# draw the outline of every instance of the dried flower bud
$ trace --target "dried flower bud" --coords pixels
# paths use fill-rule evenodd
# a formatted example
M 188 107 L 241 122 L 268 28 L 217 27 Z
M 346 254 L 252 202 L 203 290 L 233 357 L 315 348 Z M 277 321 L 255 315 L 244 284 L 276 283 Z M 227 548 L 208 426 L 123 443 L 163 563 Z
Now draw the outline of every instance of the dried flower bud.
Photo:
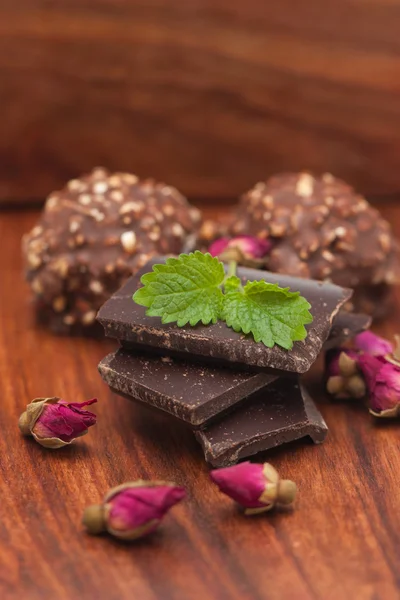
M 219 256 L 227 247 L 229 243 L 230 239 L 231 238 L 225 237 L 221 237 L 216 240 L 209 246 L 208 250 L 212 256 Z
M 185 489 L 174 484 L 161 481 L 147 481 L 139 480 L 134 482 L 129 482 L 111 489 L 106 495 L 101 505 L 90 506 L 85 509 L 83 517 L 83 523 L 89 533 L 98 534 L 106 531 L 115 537 L 126 540 L 133 540 L 144 536 L 154 531 L 170 508 L 182 500 L 185 496 Z
M 382 356 L 371 356 L 367 354 L 363 354 L 359 359 L 359 366 L 365 378 L 369 394 L 369 409 L 370 413 L 377 417 L 387 418 L 391 418 L 400 416 L 400 368 Z
M 213 481 L 217 484 L 221 492 L 227 495 L 244 507 L 246 514 L 254 514 L 267 511 L 271 509 L 277 504 L 283 504 L 287 505 L 292 504 L 295 498 L 297 490 L 296 484 L 292 481 L 288 480 L 281 480 L 276 470 L 268 463 L 260 464 L 247 462 L 243 462 L 234 466 L 211 471 L 210 476 Z
M 269 253 L 272 248 L 272 242 L 268 239 L 261 239 L 250 236 L 238 236 L 230 239 L 225 237 L 218 239 L 210 245 L 209 252 L 214 256 L 218 256 L 222 261 L 226 262 L 235 261 L 240 264 L 247 266 L 254 267 L 262 266 L 265 262 L 264 257 Z
M 327 377 L 326 386 L 328 393 L 336 398 L 341 399 L 355 398 L 359 399 L 364 397 L 366 393 L 366 386 L 358 368 L 358 364 L 359 354 L 351 349 L 343 348 L 327 351 L 325 365 Z
M 36 441 L 44 447 L 54 449 L 62 447 L 71 443 L 75 439 L 84 435 L 88 432 L 88 428 L 96 423 L 96 415 L 82 408 L 97 402 L 97 399 L 93 399 L 80 403 L 69 403 L 57 397 L 50 398 L 36 398 L 28 405 L 26 411 L 21 414 L 19 421 L 19 428 L 24 435 L 32 435 Z
M 391 343 L 387 340 L 377 335 L 370 331 L 364 331 L 356 336 L 354 341 L 356 348 L 371 355 L 376 356 L 384 356 L 393 352 L 393 347 Z

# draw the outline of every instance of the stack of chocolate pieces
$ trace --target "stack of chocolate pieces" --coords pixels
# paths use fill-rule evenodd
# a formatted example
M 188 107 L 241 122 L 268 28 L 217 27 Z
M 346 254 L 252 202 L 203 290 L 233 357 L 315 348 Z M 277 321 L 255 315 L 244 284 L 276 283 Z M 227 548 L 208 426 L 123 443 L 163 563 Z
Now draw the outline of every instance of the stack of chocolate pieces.
M 272 349 L 254 341 L 252 337 L 237 333 L 221 322 L 212 325 L 180 328 L 173 324 L 163 324 L 159 318 L 146 316 L 146 309 L 133 302 L 132 297 L 140 285 L 140 276 L 152 270 L 152 265 L 165 261 L 162 257 L 149 262 L 103 305 L 97 316 L 107 336 L 118 340 L 121 348 L 103 359 L 99 365 L 100 375 L 115 393 L 164 411 L 185 422 L 192 428 L 203 449 L 207 461 L 216 467 L 231 465 L 241 459 L 284 443 L 307 437 L 319 444 L 326 438 L 327 426 L 306 390 L 299 380 L 299 376 L 308 371 L 322 350 L 336 345 L 369 326 L 369 317 L 339 311 L 350 298 L 353 291 L 330 283 L 324 283 L 240 267 L 237 274 L 243 281 L 264 279 L 299 292 L 310 302 L 313 322 L 307 326 L 308 336 L 303 342 L 295 342 L 290 352 L 276 346 Z

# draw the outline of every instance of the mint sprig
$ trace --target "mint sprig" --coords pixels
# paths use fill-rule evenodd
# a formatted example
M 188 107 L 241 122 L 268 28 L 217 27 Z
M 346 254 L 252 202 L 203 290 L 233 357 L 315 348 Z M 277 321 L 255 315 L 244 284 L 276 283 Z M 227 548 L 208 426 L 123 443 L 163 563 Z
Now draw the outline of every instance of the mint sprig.
M 287 350 L 292 348 L 293 342 L 305 339 L 307 335 L 305 325 L 312 322 L 313 318 L 309 311 L 311 307 L 307 300 L 298 293 L 263 280 L 248 282 L 243 286 L 240 279 L 233 273 L 234 269 L 230 268 L 229 273 L 225 276 L 223 264 L 218 258 L 197 251 L 190 254 L 182 254 L 177 258 L 168 258 L 165 264 L 153 265 L 153 271 L 142 276 L 141 281 L 143 286 L 134 293 L 133 299 L 137 304 L 147 307 L 146 315 L 161 318 L 163 323 L 176 322 L 179 327 L 189 324 L 193 327 L 200 322 L 205 325 L 222 320 L 235 331 L 253 335 L 254 340 L 271 348 L 276 344 Z

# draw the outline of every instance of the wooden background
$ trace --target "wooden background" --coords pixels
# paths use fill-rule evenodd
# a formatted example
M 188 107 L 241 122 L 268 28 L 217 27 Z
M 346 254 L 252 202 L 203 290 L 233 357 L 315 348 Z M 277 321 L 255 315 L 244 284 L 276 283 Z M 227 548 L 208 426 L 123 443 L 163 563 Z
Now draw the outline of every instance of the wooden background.
M 349 180 L 366 194 L 396 194 L 400 188 L 400 3 L 395 0 L 281 0 L 274 2 L 258 0 L 16 0 L 0 0 L 0 202 L 38 201 L 67 179 L 98 164 L 160 178 L 175 185 L 192 198 L 233 198 L 258 180 L 276 171 L 309 168 L 318 171 L 328 170 Z
M 110 393 L 97 372 L 96 365 L 114 344 L 110 342 L 55 337 L 34 325 L 27 288 L 21 278 L 20 237 L 36 220 L 37 212 L 0 212 L 0 377 L 0 469 L 1 487 L 0 516 L 0 600 L 232 600 L 398 600 L 400 593 L 400 423 L 375 425 L 368 413 L 356 404 L 329 404 L 321 390 L 321 365 L 311 375 L 312 389 L 331 431 L 325 443 L 319 447 L 300 442 L 265 455 L 285 476 L 298 482 L 299 492 L 295 510 L 246 519 L 210 482 L 202 454 L 190 431 Z M 170 513 L 157 535 L 132 545 L 86 535 L 79 522 L 85 505 L 98 501 L 109 487 L 137 477 L 171 479 L 187 487 L 189 498 Z M 71 448 L 52 452 L 39 447 L 33 440 L 21 438 L 17 425 L 18 415 L 32 398 L 56 394 L 78 402 L 97 395 L 98 425 Z M 383 206 L 384 213 L 400 236 L 400 205 Z M 400 329 L 398 313 L 381 326 L 381 332 L 389 336 Z

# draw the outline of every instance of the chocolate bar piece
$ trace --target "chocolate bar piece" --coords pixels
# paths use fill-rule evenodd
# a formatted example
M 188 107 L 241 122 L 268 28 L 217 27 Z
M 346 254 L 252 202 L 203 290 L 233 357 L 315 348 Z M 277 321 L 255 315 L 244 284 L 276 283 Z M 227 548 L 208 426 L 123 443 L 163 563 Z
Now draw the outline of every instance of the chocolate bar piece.
M 198 427 L 243 399 L 271 383 L 277 377 L 266 373 L 252 373 L 225 368 L 207 366 L 180 361 L 172 358 L 128 352 L 120 349 L 104 358 L 97 367 L 104 381 L 117 393 L 132 397 L 154 407 L 161 409 L 183 420 L 194 427 Z
M 371 325 L 372 319 L 369 315 L 353 313 L 341 309 L 335 318 L 328 338 L 324 345 L 324 351 L 339 346 L 359 333 L 368 329 Z
M 234 463 L 243 458 L 285 443 L 309 436 L 316 444 L 325 440 L 327 432 L 326 424 L 305 389 L 298 382 L 297 378 L 278 378 L 265 373 L 254 374 L 229 369 L 206 367 L 174 360 L 169 357 L 148 356 L 128 353 L 122 349 L 100 361 L 99 368 L 101 376 L 114 392 L 162 410 L 186 422 L 196 429 L 196 436 L 203 448 L 206 460 L 214 466 L 225 466 Z
M 181 328 L 174 324 L 162 324 L 161 318 L 145 316 L 146 309 L 133 302 L 132 295 L 139 288 L 141 275 L 151 271 L 153 264 L 164 262 L 164 258 L 157 258 L 148 263 L 137 275 L 130 278 L 127 283 L 106 302 L 100 310 L 97 318 L 104 327 L 106 335 L 118 339 L 125 348 L 133 348 L 141 346 L 160 348 L 167 353 L 179 354 L 182 358 L 205 357 L 217 360 L 218 364 L 230 363 L 243 368 L 250 367 L 295 373 L 303 373 L 309 370 L 322 348 L 329 334 L 335 316 L 343 304 L 351 297 L 352 291 L 332 284 L 286 276 L 248 268 L 238 268 L 238 276 L 244 280 L 266 280 L 289 288 L 293 291 L 299 291 L 311 304 L 311 312 L 314 318 L 313 322 L 307 326 L 308 334 L 304 341 L 294 343 L 292 350 L 287 351 L 276 345 L 271 349 L 260 343 L 256 343 L 253 338 L 234 331 L 222 322 L 206 326 L 200 324 L 195 327 L 186 326 Z
M 233 411 L 196 432 L 196 437 L 202 446 L 206 460 L 215 467 L 229 466 L 244 458 L 279 445 L 306 437 L 310 437 L 313 442 L 320 443 L 324 441 L 328 431 L 325 421 L 315 406 L 308 393 L 301 384 L 293 378 L 285 379 L 280 378 L 271 383 L 268 387 L 254 394 L 243 402 Z

